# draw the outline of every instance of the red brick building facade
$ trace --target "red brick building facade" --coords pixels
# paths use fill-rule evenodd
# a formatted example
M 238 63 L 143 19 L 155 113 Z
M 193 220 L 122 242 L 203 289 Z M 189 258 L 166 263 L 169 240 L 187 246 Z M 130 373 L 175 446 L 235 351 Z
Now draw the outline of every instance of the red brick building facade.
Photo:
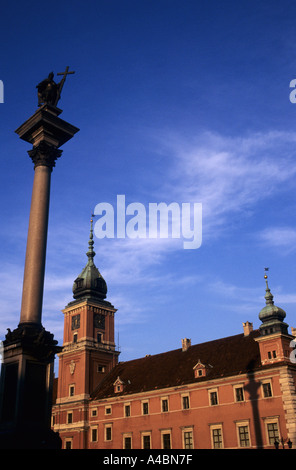
M 226 448 L 274 448 L 276 443 L 296 446 L 296 366 L 293 353 L 294 337 L 288 333 L 288 325 L 284 323 L 285 311 L 275 306 L 266 280 L 266 305 L 258 315 L 262 325 L 255 331 L 251 323 L 245 322 L 241 334 L 194 345 L 187 339 L 182 340 L 182 347 L 175 350 L 126 362 L 119 362 L 114 340 L 114 317 L 116 310 L 106 299 L 107 285 L 93 262 L 94 253 L 91 228 L 87 265 L 74 283 L 73 289 L 74 299 L 64 310 L 64 336 L 63 349 L 59 356 L 59 376 L 56 382 L 56 395 L 52 413 L 52 428 L 61 434 L 63 448 L 84 449 L 203 449 Z

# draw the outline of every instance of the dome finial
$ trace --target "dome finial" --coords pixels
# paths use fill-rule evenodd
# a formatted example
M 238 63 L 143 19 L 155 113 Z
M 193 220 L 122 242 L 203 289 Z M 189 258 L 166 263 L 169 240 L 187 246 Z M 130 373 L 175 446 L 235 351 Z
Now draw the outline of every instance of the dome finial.
M 264 268 L 265 273 L 264 278 L 266 282 L 266 293 L 265 297 L 266 301 L 266 305 L 272 305 L 274 304 L 273 300 L 273 296 L 270 291 L 268 284 L 268 277 L 266 273 L 267 272 L 269 271 L 269 268 Z
M 92 213 L 91 217 L 90 222 L 90 230 L 89 243 L 88 241 L 89 248 L 87 253 L 86 254 L 88 257 L 91 262 L 96 254 L 93 249 L 94 242 L 93 239 L 93 219 L 94 215 Z
M 267 272 L 269 271 L 269 268 L 267 267 L 264 268 L 265 273 L 264 278 L 266 280 L 266 284 L 267 282 L 268 277 L 266 273 Z

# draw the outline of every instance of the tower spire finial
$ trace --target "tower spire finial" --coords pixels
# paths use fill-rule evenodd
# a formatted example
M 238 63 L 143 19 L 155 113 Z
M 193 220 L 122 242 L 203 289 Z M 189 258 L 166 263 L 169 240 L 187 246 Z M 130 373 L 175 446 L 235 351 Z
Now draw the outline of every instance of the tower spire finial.
M 273 296 L 269 288 L 268 281 L 268 277 L 266 273 L 267 272 L 269 271 L 269 268 L 264 268 L 265 273 L 264 278 L 266 282 L 266 293 L 265 297 L 266 301 L 266 305 L 272 305 L 274 304 L 273 300 Z
M 93 219 L 94 215 L 92 213 L 90 221 L 90 230 L 89 243 L 88 241 L 89 248 L 87 254 L 86 252 L 87 257 L 88 255 L 89 261 L 93 261 L 93 259 L 96 254 L 94 251 L 93 247 L 94 243 L 93 238 Z
M 82 298 L 89 298 L 93 297 L 101 299 L 105 299 L 107 292 L 107 287 L 106 283 L 95 264 L 93 259 L 96 254 L 93 248 L 94 244 L 93 235 L 93 220 L 94 214 L 91 214 L 90 225 L 90 232 L 88 244 L 89 248 L 86 254 L 88 258 L 86 265 L 83 270 L 74 282 L 73 289 L 73 295 L 75 299 Z

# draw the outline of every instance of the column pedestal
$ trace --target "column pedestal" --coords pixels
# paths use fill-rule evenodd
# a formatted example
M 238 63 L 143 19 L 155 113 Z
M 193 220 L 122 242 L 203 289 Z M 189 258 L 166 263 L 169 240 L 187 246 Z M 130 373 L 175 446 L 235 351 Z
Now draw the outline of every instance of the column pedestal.
M 0 449 L 59 449 L 61 445 L 59 435 L 51 430 L 51 414 L 53 387 L 53 377 L 54 355 L 63 349 L 58 346 L 51 333 L 47 332 L 43 327 L 30 324 L 21 324 L 13 331 L 8 331 L 4 344 L 4 363 L 2 367 L 0 422 Z

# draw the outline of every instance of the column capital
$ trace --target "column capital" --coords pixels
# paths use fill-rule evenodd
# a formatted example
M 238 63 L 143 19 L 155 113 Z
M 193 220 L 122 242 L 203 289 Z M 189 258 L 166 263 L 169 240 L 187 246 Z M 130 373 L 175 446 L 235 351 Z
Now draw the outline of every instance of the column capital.
M 15 131 L 21 139 L 32 144 L 34 148 L 44 141 L 49 145 L 58 148 L 60 147 L 70 140 L 79 130 L 78 128 L 63 120 L 58 115 L 63 111 L 50 105 L 43 105 L 26 121 Z
M 52 170 L 55 165 L 56 159 L 60 157 L 63 151 L 49 144 L 44 141 L 42 141 L 31 150 L 28 153 L 32 160 L 34 164 L 34 169 L 39 166 L 47 166 Z

